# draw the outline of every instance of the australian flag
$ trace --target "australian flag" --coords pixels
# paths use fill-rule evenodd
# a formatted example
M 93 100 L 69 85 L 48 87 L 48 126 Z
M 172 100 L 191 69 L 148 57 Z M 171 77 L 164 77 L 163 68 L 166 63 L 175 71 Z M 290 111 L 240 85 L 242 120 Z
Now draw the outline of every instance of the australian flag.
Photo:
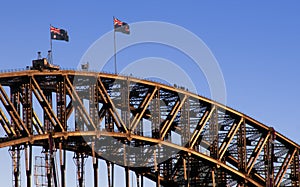
M 114 28 L 115 32 L 121 32 L 125 34 L 130 34 L 130 32 L 129 25 L 126 23 L 121 21 L 116 18 L 114 18 Z
M 67 31 L 63 29 L 56 28 L 52 26 L 50 26 L 51 39 L 58 40 L 63 40 L 68 42 L 69 41 L 69 37 Z

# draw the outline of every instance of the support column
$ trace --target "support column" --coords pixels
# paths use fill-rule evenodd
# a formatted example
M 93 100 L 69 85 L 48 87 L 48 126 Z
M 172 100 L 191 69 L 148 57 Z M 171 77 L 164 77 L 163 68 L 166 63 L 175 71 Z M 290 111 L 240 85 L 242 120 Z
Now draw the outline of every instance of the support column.
M 112 167 L 112 180 L 111 178 L 112 182 L 111 181 L 112 186 L 110 187 L 114 187 L 114 163 L 111 163 Z
M 58 187 L 57 177 L 56 173 L 57 175 L 56 167 L 54 159 L 55 159 L 53 155 L 51 155 L 51 164 L 53 169 L 53 173 L 54 185 L 56 187 Z
M 160 105 L 160 94 L 159 90 L 158 90 L 150 104 L 151 116 L 151 122 L 152 126 L 151 127 L 152 133 L 152 137 L 155 138 L 160 138 L 160 126 L 161 122 Z
M 239 129 L 238 132 L 238 137 L 237 141 L 238 147 L 238 162 L 239 160 L 238 166 L 239 170 L 245 172 L 243 173 L 247 173 L 247 161 L 246 144 L 246 128 L 245 119 L 241 124 Z M 239 184 L 240 185 L 242 186 L 245 185 L 246 181 L 240 181 Z
M 21 185 L 19 184 L 20 178 L 20 151 L 18 147 L 16 153 L 15 161 L 14 161 L 16 165 L 14 168 L 14 174 L 15 182 L 14 180 L 15 184 L 15 187 L 19 187 Z
M 160 173 L 158 168 L 158 171 L 156 173 L 157 180 L 156 183 L 156 187 L 160 187 Z
M 190 126 L 190 105 L 189 98 L 187 98 L 184 102 L 184 103 L 181 110 L 181 119 L 180 123 L 181 123 L 182 132 L 181 141 L 183 146 L 185 146 L 187 144 L 191 137 Z
M 14 187 L 18 187 L 21 186 L 20 181 L 21 180 L 20 175 L 20 146 L 13 146 L 11 150 L 10 151 L 13 163 L 13 185 Z M 20 94 L 15 85 L 14 87 L 10 87 L 10 99 L 17 112 L 18 115 L 20 115 Z M 18 128 L 13 119 L 11 119 L 11 125 L 15 131 L 18 135 L 22 135 L 23 133 L 24 132 L 20 132 Z
M 65 167 L 66 161 L 66 150 L 63 150 L 62 147 L 62 142 L 59 143 L 60 155 L 60 160 L 61 176 L 61 187 L 66 187 L 65 178 L 65 171 L 66 165 Z
M 98 95 L 97 86 L 94 84 L 93 84 L 89 86 L 89 113 L 92 120 L 95 125 L 97 130 L 100 130 L 100 126 L 98 125 L 99 117 L 98 113 L 99 109 L 98 102 Z M 97 81 L 92 79 L 91 81 L 93 82 L 97 82 Z
M 126 183 L 126 187 L 130 187 L 130 174 L 129 167 L 125 167 Z
M 108 187 L 114 187 L 114 163 L 110 163 L 109 161 L 106 161 L 107 166 L 108 180 Z
M 111 172 L 110 165 L 109 161 L 106 161 L 107 166 L 107 170 L 108 182 L 108 187 L 111 187 Z
M 144 187 L 144 177 L 142 173 L 141 178 L 141 187 Z
M 12 159 L 13 175 L 13 187 L 19 187 L 20 185 L 20 147 L 18 146 L 13 146 L 13 147 L 9 149 L 9 153 L 10 153 Z
M 292 160 L 291 167 L 291 171 L 292 175 L 291 176 L 292 182 L 292 186 L 295 187 L 299 187 L 300 185 L 300 176 L 299 171 L 300 173 L 299 166 L 299 150 L 297 150 Z
M 23 121 L 26 126 L 27 126 L 28 130 L 32 133 L 32 100 L 32 96 L 31 83 L 27 83 L 29 84 L 25 84 L 23 90 L 23 104 L 22 102 L 23 110 Z
M 140 176 L 137 172 L 136 174 L 136 177 L 137 187 L 140 187 Z
M 84 158 L 82 154 L 81 156 L 81 178 L 79 180 L 79 187 L 83 187 L 84 185 Z
M 62 125 L 65 130 L 67 129 L 67 125 L 66 108 L 66 91 L 65 80 L 63 77 L 62 80 L 57 83 L 56 93 L 57 111 L 57 117 L 59 121 L 60 121 Z
M 190 180 L 191 182 L 190 177 L 190 173 L 191 169 L 190 166 L 191 168 L 190 163 L 190 152 L 187 157 L 187 187 L 190 187 Z
M 187 157 L 183 157 L 183 164 L 184 172 L 183 170 L 184 174 L 184 182 L 186 187 L 190 187 L 190 168 L 189 159 L 189 155 L 185 156 Z
M 94 174 L 94 187 L 98 187 L 98 159 L 96 158 L 92 158 L 95 159 L 93 164 Z
M 265 147 L 265 154 L 266 166 L 265 170 L 266 174 L 266 186 L 274 186 L 274 142 L 276 137 L 275 135 L 275 131 L 271 126 L 269 130 L 270 136 L 270 137 Z
M 209 121 L 209 128 L 210 134 L 209 141 L 211 144 L 209 150 L 210 148 L 210 154 L 214 159 L 218 159 L 219 157 L 219 137 L 218 133 L 219 129 L 219 120 L 218 107 L 215 107 L 215 108 Z M 219 169 L 217 169 L 217 166 L 213 166 L 211 169 L 212 175 L 212 181 L 214 185 L 219 184 L 217 185 L 223 186 L 225 185 L 226 187 L 226 180 Z
M 158 164 L 157 161 L 156 149 L 154 149 L 154 154 L 153 152 L 154 160 L 154 164 L 156 177 L 157 181 L 156 182 L 156 187 L 160 187 L 160 169 Z
M 73 158 L 75 162 L 77 169 L 77 176 L 78 186 L 80 187 L 84 187 L 84 167 L 85 157 L 84 153 L 77 153 L 79 152 L 75 153 L 74 157 Z
M 31 183 L 32 167 L 32 147 L 31 145 L 27 145 L 25 148 L 25 157 L 26 171 L 27 183 L 27 187 L 31 187 Z
M 215 176 L 215 169 L 213 167 L 212 172 L 212 186 L 215 187 L 216 187 Z
M 46 167 L 47 177 L 48 187 L 52 187 L 52 168 L 50 162 L 49 154 L 47 148 L 45 151 L 45 159 Z
M 95 147 L 95 142 L 92 142 L 92 158 L 93 162 L 94 178 L 94 187 L 98 187 L 98 159 L 96 158 Z
M 245 170 L 247 165 L 246 160 L 246 130 L 245 121 L 243 121 L 238 131 L 238 162 L 239 160 L 238 168 L 242 171 L 244 171 Z
M 120 86 L 121 102 L 121 117 L 125 125 L 129 130 L 130 127 L 130 109 L 129 107 L 130 103 L 129 99 L 129 95 L 130 87 L 129 89 L 130 84 L 129 80 L 124 80 L 126 81 L 120 82 Z

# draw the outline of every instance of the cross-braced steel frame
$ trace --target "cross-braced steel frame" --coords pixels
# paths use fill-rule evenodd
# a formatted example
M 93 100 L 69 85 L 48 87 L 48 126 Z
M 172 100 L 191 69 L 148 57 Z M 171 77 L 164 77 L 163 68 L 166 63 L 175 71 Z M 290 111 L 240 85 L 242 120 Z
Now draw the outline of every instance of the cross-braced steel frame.
M 300 186 L 299 179 L 299 145 L 290 140 L 273 129 L 253 119 L 246 115 L 211 100 L 191 93 L 181 88 L 177 88 L 145 80 L 111 74 L 73 71 L 46 71 L 28 70 L 0 74 L 0 117 L 1 131 L 0 148 L 9 147 L 13 160 L 14 186 L 19 186 L 19 157 L 20 151 L 24 151 L 25 155 L 26 181 L 28 187 L 32 185 L 32 146 L 43 146 L 47 165 L 47 176 L 48 186 L 57 186 L 57 179 L 53 173 L 59 173 L 60 182 L 62 187 L 66 187 L 66 151 L 74 151 L 74 161 L 77 167 L 77 183 L 80 187 L 84 186 L 84 160 L 88 157 L 93 157 L 94 179 L 94 187 L 98 186 L 98 158 L 107 162 L 108 186 L 114 186 L 114 166 L 119 165 L 125 168 L 126 187 L 130 186 L 129 172 L 133 171 L 136 175 L 136 186 L 144 186 L 143 178 L 147 177 L 155 182 L 157 186 Z M 56 169 L 53 159 L 53 151 L 59 152 L 60 167 Z

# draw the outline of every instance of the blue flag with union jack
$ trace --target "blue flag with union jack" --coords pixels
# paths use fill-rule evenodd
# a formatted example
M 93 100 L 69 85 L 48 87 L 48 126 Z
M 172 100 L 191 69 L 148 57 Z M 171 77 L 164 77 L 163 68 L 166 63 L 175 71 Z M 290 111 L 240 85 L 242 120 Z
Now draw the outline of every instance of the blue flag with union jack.
M 63 40 L 68 42 L 69 41 L 69 37 L 67 31 L 63 29 L 56 28 L 52 26 L 50 26 L 50 29 L 51 39 L 58 40 Z
M 117 32 L 121 32 L 125 34 L 130 34 L 130 32 L 129 25 L 126 23 L 121 21 L 116 18 L 114 18 L 114 31 Z

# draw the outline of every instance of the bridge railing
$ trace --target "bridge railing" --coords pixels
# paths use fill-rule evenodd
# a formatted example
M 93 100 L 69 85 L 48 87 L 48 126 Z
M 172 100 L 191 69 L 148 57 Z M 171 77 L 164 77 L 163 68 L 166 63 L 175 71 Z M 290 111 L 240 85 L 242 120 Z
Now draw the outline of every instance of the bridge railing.
M 13 72 L 24 71 L 27 69 L 25 68 L 16 68 L 14 69 L 4 69 L 0 70 L 0 73 L 8 73 Z

